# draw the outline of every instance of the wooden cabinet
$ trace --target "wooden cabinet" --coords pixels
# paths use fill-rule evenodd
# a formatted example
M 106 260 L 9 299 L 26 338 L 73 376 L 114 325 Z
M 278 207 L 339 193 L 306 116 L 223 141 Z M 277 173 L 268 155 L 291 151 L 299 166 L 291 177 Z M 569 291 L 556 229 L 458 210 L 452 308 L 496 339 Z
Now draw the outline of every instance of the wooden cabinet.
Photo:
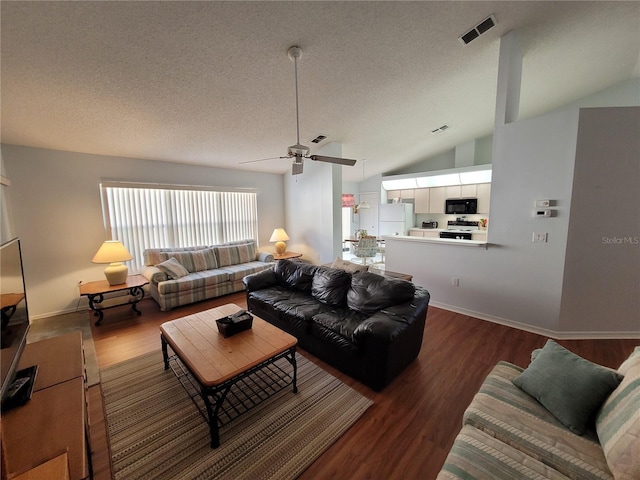
M 89 478 L 89 461 L 87 444 L 88 432 L 84 368 L 81 332 L 75 332 L 32 343 L 27 345 L 21 358 L 19 369 L 38 364 L 38 372 L 32 398 L 24 405 L 2 413 L 2 438 L 3 460 L 8 478 L 38 468 L 66 451 L 68 456 L 69 478 L 76 480 Z
M 414 197 L 414 190 L 412 189 L 407 189 L 403 190 L 400 190 L 400 195 L 401 199 L 413 199 Z
M 490 210 L 490 199 L 491 183 L 486 183 L 484 184 L 477 184 L 477 190 L 478 208 L 477 210 L 478 214 L 488 214 Z
M 428 238 L 439 238 L 439 231 L 437 231 L 433 230 L 433 231 L 421 229 L 410 229 L 409 232 L 409 236 Z
M 461 198 L 476 198 L 477 196 L 477 185 L 475 184 L 470 184 L 468 185 L 461 185 Z
M 431 213 L 429 209 L 430 203 L 430 188 L 422 188 L 414 190 L 414 210 L 416 214 L 427 213 Z
M 393 200 L 395 198 L 401 198 L 401 190 L 388 190 L 387 193 L 387 201 L 389 202 Z
M 461 198 L 461 186 L 459 185 L 454 185 L 452 186 L 448 186 L 444 187 L 445 189 L 445 199 L 454 199 Z
M 487 233 L 486 231 L 483 231 L 479 232 L 474 232 L 473 231 L 471 240 L 481 241 L 485 241 L 486 243 L 487 237 Z
M 445 187 L 435 187 L 429 189 L 430 200 L 429 213 L 445 214 Z

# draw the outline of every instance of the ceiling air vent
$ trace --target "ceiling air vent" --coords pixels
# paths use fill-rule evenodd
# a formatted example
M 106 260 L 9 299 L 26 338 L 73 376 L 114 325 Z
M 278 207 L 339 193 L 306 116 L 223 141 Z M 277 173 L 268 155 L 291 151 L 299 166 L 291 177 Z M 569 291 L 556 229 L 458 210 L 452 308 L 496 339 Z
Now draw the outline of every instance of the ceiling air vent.
M 316 143 L 317 144 L 321 142 L 323 140 L 327 138 L 327 136 L 325 135 L 320 134 L 312 140 L 311 141 L 312 143 Z
M 494 16 L 490 14 L 490 16 L 481 22 L 473 28 L 464 34 L 458 37 L 460 42 L 466 45 L 477 38 L 484 33 L 494 27 L 497 23 Z
M 431 131 L 431 134 L 434 135 L 438 135 L 443 133 L 450 128 L 449 126 L 445 124 Z

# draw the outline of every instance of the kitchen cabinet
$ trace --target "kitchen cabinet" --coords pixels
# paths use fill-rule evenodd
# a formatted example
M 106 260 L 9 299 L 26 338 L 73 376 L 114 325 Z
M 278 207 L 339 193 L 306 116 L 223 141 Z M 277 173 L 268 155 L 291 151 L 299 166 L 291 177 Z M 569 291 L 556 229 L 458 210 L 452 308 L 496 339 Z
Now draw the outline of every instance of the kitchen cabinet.
M 439 238 L 439 231 L 434 230 L 416 229 L 410 229 L 409 232 L 409 236 L 428 238 Z
M 445 189 L 445 199 L 456 199 L 461 198 L 461 186 L 459 185 L 455 185 L 451 186 L 446 186 Z
M 474 232 L 473 231 L 471 240 L 484 241 L 486 242 L 487 238 L 487 233 L 486 231 L 483 231 L 479 232 Z
M 445 210 L 445 187 L 434 187 L 429 189 L 430 200 L 429 203 L 429 213 L 440 214 L 444 214 Z
M 414 197 L 414 190 L 412 189 L 408 189 L 404 190 L 400 190 L 400 195 L 402 199 L 413 199 Z
M 427 213 L 431 213 L 429 209 L 430 201 L 430 193 L 429 188 L 422 188 L 414 190 L 414 206 L 416 214 Z
M 490 199 L 491 183 L 486 183 L 484 184 L 477 184 L 477 190 L 478 208 L 477 210 L 478 214 L 488 214 L 490 210 Z
M 461 197 L 459 198 L 476 198 L 477 196 L 477 185 L 475 184 L 470 184 L 468 185 L 462 185 L 461 188 Z
M 387 201 L 389 202 L 393 200 L 395 198 L 401 198 L 401 190 L 388 190 L 387 193 Z

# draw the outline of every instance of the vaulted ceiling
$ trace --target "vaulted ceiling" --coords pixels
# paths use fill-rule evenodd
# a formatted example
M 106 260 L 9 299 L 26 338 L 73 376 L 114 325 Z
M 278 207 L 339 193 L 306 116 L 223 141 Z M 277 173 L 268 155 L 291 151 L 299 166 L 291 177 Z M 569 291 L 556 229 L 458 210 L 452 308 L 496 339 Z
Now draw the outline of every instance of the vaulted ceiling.
M 366 175 L 393 171 L 492 132 L 493 126 L 500 35 L 512 30 L 518 32 L 524 55 L 520 116 L 532 116 L 566 104 L 621 81 L 640 76 L 640 2 L 447 1 L 387 2 L 350 1 L 288 2 L 271 1 L 75 2 L 1 1 L 1 141 L 5 143 L 104 155 L 170 161 L 248 170 L 283 173 L 290 170 L 290 161 L 281 159 L 245 164 L 239 162 L 282 155 L 296 141 L 294 68 L 286 53 L 290 46 L 299 45 L 305 51 L 299 63 L 301 143 L 314 147 L 309 141 L 321 133 L 328 137 L 319 146 L 331 141 L 340 142 L 345 157 L 366 161 Z M 492 14 L 498 24 L 465 47 L 457 38 Z M 363 171 L 358 167 L 343 167 L 344 180 L 361 181 Z M 445 124 L 451 128 L 439 136 L 430 132 Z

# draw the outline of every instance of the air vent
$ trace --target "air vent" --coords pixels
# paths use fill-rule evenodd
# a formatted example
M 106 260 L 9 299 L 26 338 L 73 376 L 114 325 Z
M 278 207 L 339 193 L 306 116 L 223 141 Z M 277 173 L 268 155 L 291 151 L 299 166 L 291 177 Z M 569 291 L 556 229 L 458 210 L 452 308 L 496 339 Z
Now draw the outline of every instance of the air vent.
M 436 135 L 442 134 L 443 133 L 450 128 L 449 126 L 445 124 L 440 127 L 435 129 L 431 131 L 431 134 Z
M 464 34 L 459 37 L 460 42 L 466 45 L 480 36 L 495 26 L 497 23 L 494 16 L 491 15 L 473 28 Z
M 321 142 L 323 140 L 327 138 L 327 137 L 328 136 L 320 134 L 322 135 L 319 135 L 310 142 L 315 143 L 317 144 Z

